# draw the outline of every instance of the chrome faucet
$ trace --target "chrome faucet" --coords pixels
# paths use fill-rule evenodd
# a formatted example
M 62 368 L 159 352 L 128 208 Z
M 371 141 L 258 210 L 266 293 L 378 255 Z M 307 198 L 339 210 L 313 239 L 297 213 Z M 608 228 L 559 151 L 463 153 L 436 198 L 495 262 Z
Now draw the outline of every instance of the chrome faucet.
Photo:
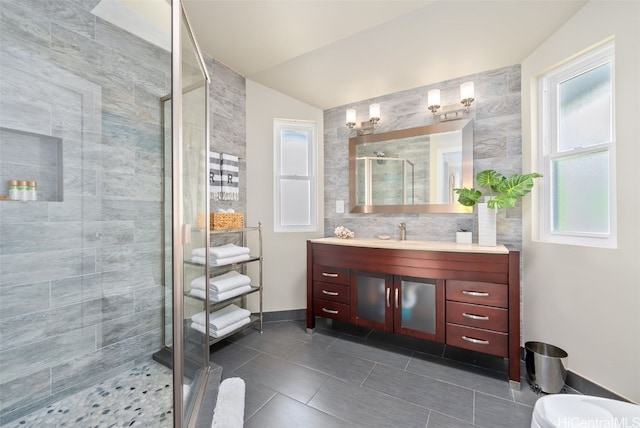
M 402 222 L 404 223 L 400 223 L 399 227 L 400 229 L 400 239 L 401 241 L 405 241 L 406 239 L 406 223 Z

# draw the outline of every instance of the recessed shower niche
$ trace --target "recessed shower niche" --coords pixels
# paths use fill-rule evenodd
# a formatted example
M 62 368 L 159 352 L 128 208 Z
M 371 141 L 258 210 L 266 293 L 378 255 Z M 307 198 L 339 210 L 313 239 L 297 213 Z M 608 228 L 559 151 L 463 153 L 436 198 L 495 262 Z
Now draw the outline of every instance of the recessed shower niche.
M 37 201 L 63 201 L 63 143 L 61 138 L 7 128 L 0 127 L 0 195 L 9 195 L 9 180 L 30 181 L 37 181 Z

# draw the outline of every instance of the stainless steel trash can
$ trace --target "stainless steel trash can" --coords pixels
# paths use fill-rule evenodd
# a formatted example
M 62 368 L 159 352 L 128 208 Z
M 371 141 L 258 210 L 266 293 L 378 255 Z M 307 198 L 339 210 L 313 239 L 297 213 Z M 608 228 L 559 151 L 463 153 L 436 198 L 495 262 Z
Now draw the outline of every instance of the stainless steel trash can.
M 565 384 L 567 369 L 568 354 L 560 348 L 546 343 L 530 341 L 525 343 L 525 360 L 528 379 L 531 384 L 546 393 L 557 393 L 561 391 Z

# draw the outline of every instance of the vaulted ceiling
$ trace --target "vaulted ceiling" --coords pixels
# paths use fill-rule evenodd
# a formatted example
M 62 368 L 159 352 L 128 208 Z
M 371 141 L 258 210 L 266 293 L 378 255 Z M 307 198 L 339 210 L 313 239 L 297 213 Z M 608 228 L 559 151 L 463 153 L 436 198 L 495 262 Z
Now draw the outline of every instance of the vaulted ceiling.
M 587 1 L 583 0 L 426 0 L 418 1 L 380 0 L 183 0 L 194 32 L 202 50 L 247 78 L 317 107 L 324 109 L 470 74 L 519 63 L 574 14 Z

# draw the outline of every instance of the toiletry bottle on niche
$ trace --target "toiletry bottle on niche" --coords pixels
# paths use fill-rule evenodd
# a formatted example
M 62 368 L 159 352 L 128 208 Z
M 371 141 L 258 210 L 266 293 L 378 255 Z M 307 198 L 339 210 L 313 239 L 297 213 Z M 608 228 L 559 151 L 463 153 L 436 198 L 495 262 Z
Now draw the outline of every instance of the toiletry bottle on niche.
M 15 201 L 20 199 L 19 189 L 18 185 L 18 181 L 14 180 L 10 180 L 8 181 L 9 189 L 9 199 Z
M 27 201 L 28 199 L 27 181 L 20 181 L 18 182 L 19 194 L 19 200 L 22 201 Z
M 35 181 L 28 181 L 27 184 L 27 200 L 32 201 L 36 201 L 37 199 L 37 182 Z

